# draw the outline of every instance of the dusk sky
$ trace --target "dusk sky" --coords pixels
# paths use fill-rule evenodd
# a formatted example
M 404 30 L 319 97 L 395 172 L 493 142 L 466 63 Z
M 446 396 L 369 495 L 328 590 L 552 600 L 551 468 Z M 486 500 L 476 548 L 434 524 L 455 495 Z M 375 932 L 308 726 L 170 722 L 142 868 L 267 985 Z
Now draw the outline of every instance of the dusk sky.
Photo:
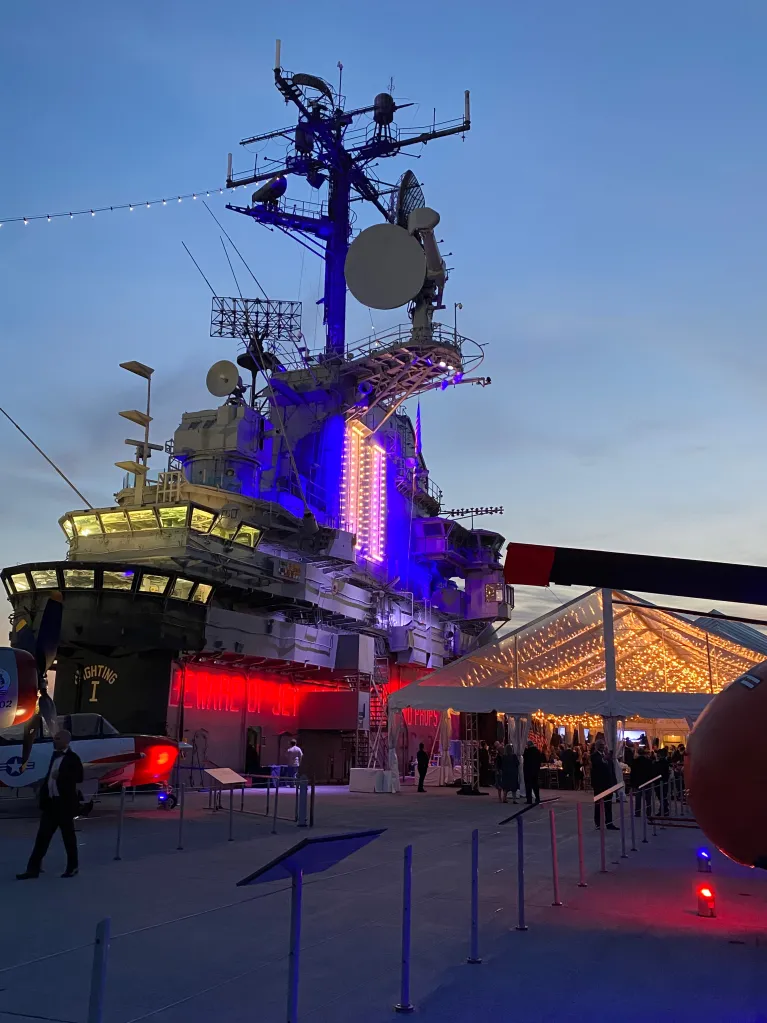
M 453 388 L 422 400 L 424 451 L 447 505 L 504 505 L 505 515 L 481 523 L 519 541 L 766 564 L 767 488 L 762 413 L 767 397 L 767 135 L 767 6 L 762 1 L 652 0 L 631 4 L 601 0 L 419 4 L 199 2 L 108 4 L 31 1 L 2 5 L 0 213 L 0 401 L 97 506 L 113 502 L 129 427 L 116 413 L 142 401 L 141 381 L 118 369 L 119 362 L 135 358 L 155 367 L 153 441 L 170 438 L 183 411 L 211 407 L 204 379 L 211 362 L 235 355 L 235 342 L 209 338 L 210 293 L 181 245 L 185 241 L 219 294 L 235 293 L 216 225 L 199 200 L 176 201 L 176 195 L 223 186 L 229 150 L 240 170 L 253 164 L 238 139 L 293 122 L 273 84 L 274 39 L 282 38 L 282 66 L 337 81 L 339 59 L 348 103 L 362 106 L 393 82 L 405 127 L 462 115 L 464 89 L 471 89 L 473 125 L 465 140 L 449 138 L 381 168 L 390 181 L 412 166 L 442 219 L 440 230 L 453 272 L 445 294 L 447 322 L 460 300 L 459 331 L 486 345 L 491 388 Z M 0 565 L 64 557 L 66 546 L 56 519 L 81 503 L 6 420 L 0 419 Z M 224 210 L 226 195 L 210 203 L 271 297 L 304 300 L 304 333 L 316 340 L 319 261 L 286 239 Z M 129 203 L 136 209 L 22 225 L 10 218 Z M 520 597 L 526 614 L 575 595 L 563 589 Z M 371 333 L 370 314 L 349 297 L 349 338 Z M 401 310 L 371 317 L 376 329 L 405 320 Z

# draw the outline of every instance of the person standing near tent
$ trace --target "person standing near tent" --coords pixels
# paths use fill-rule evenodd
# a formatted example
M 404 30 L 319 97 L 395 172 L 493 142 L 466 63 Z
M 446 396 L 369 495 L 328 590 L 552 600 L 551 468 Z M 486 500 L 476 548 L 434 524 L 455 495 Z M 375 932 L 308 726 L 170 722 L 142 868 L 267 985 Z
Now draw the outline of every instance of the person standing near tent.
M 424 747 L 424 743 L 420 743 L 418 751 L 416 755 L 416 760 L 418 775 L 418 792 L 425 792 L 424 783 L 429 765 L 430 758 Z
M 593 791 L 596 796 L 615 785 L 615 771 L 613 759 L 607 755 L 604 739 L 599 739 L 595 742 L 591 757 L 591 778 Z M 605 805 L 604 811 L 605 815 L 606 828 L 610 830 L 619 830 L 612 822 L 612 796 L 610 795 L 601 800 Z M 600 809 L 599 802 L 594 802 L 594 817 L 596 829 L 600 830 Z
M 519 788 L 519 760 L 511 744 L 507 744 L 504 749 L 501 759 L 501 779 L 503 794 L 503 802 L 508 802 L 508 797 L 511 793 L 513 803 L 517 803 L 516 794 Z
M 532 739 L 528 739 L 527 746 L 523 754 L 523 773 L 527 804 L 532 804 L 534 795 L 536 804 L 540 804 L 539 772 L 542 761 L 542 756 Z

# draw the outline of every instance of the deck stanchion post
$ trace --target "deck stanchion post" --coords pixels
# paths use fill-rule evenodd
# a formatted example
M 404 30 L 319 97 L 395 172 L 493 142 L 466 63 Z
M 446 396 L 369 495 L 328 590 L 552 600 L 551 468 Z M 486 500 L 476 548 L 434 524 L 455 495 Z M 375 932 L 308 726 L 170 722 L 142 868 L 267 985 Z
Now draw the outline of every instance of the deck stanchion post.
M 631 851 L 637 851 L 636 844 L 635 821 L 635 816 L 636 812 L 635 807 L 635 798 L 634 793 L 632 790 L 629 795 L 629 813 L 631 833 Z
M 523 818 L 522 814 L 516 817 L 517 833 L 517 863 L 518 885 L 518 923 L 516 929 L 520 931 L 525 931 L 528 929 L 525 922 L 525 889 L 524 866 L 524 839 Z
M 395 1007 L 395 1011 L 399 1013 L 411 1013 L 415 1010 L 410 1000 L 410 969 L 411 947 L 411 908 L 412 886 L 412 845 L 408 845 L 404 851 L 403 897 L 402 920 L 401 980 L 400 1000 Z
M 472 833 L 471 858 L 471 916 L 470 953 L 466 963 L 473 964 L 479 964 L 483 960 L 479 957 L 478 940 L 478 874 L 479 852 L 479 829 L 474 829 Z
M 626 833 L 625 810 L 625 787 L 619 791 L 620 815 L 621 845 L 621 858 L 629 858 L 626 849 Z
M 584 849 L 583 830 L 582 803 L 578 802 L 576 807 L 579 869 L 579 876 L 578 887 L 587 887 L 585 872 L 585 862 Z
M 273 813 L 273 820 L 272 835 L 277 833 L 278 803 L 279 797 L 279 778 L 275 778 L 275 789 Z
M 559 879 L 555 814 L 554 808 L 549 810 L 551 850 L 552 858 L 552 873 L 554 902 L 552 902 L 552 906 L 562 906 L 562 902 L 560 898 Z
M 177 850 L 183 850 L 184 821 L 185 817 L 185 791 L 186 787 L 184 782 L 181 782 L 179 786 L 179 825 Z
M 109 950 L 110 946 L 110 918 L 105 918 L 97 924 L 91 975 L 87 1023 L 102 1023 L 106 984 L 106 976 Z
M 607 873 L 606 860 L 606 829 L 605 806 L 604 799 L 600 799 L 600 873 Z
M 124 814 L 126 791 L 126 787 L 123 783 L 120 790 L 120 797 L 116 844 L 114 860 L 118 861 L 122 859 L 121 854 Z

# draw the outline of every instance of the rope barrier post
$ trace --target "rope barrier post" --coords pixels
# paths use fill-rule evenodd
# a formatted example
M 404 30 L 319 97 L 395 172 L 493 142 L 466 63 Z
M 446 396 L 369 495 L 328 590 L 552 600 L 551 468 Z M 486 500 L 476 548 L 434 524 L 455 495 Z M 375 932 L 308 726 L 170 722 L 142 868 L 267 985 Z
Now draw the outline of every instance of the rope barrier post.
M 233 832 L 233 803 L 234 787 L 230 787 L 229 792 L 230 792 L 229 809 L 229 832 L 228 841 L 234 841 Z
M 298 780 L 297 787 L 298 795 L 297 824 L 299 828 L 305 828 L 308 826 L 307 817 L 307 796 L 308 780 L 304 775 Z
M 606 865 L 606 824 L 604 799 L 600 799 L 600 873 L 608 873 Z
M 287 1023 L 297 1023 L 298 1017 L 298 1003 L 300 968 L 301 915 L 302 909 L 302 891 L 303 871 L 295 870 L 292 874 L 289 968 L 288 1002 L 287 1009 Z
M 297 824 L 299 817 L 299 781 L 297 773 L 294 781 L 295 791 L 294 820 Z
M 579 863 L 579 876 L 578 887 L 587 887 L 585 875 L 585 864 L 584 849 L 583 830 L 582 803 L 578 802 L 576 807 L 577 819 L 578 855 Z
M 109 950 L 110 946 L 110 918 L 105 918 L 97 924 L 90 984 L 90 990 L 87 1023 L 102 1023 L 106 984 L 106 976 Z
M 272 834 L 277 834 L 278 801 L 279 795 L 279 778 L 275 778 L 275 790 L 273 814 L 273 821 Z
M 636 844 L 635 821 L 636 814 L 634 793 L 632 790 L 629 795 L 629 813 L 631 832 L 631 851 L 636 852 L 637 850 Z
M 551 906 L 562 906 L 562 902 L 560 898 L 558 862 L 556 834 L 555 812 L 553 808 L 549 810 L 552 868 L 552 872 L 554 900 Z
M 271 782 L 271 776 L 267 776 L 267 781 L 266 804 L 265 816 L 268 817 L 270 810 L 270 804 Z
M 412 1013 L 415 1007 L 410 1001 L 410 966 L 412 871 L 412 845 L 408 845 L 404 851 L 403 900 L 402 923 L 401 989 L 400 1000 L 395 1007 L 396 1013 Z
M 657 830 L 656 826 L 657 816 L 655 812 L 655 788 L 654 784 L 651 788 L 651 801 L 653 809 L 652 830 L 653 837 L 657 837 Z M 658 812 L 660 812 L 660 795 L 658 795 Z
M 621 858 L 629 858 L 626 849 L 626 833 L 625 810 L 625 786 L 619 791 L 620 817 L 621 845 Z
M 647 815 L 648 805 L 648 791 L 640 789 L 639 792 L 640 793 L 641 809 L 643 824 L 643 833 L 642 844 L 648 844 L 648 839 L 647 833 L 648 829 Z
M 315 810 L 315 779 L 313 775 L 311 783 L 311 789 L 309 813 L 309 827 L 314 828 Z
M 241 799 L 240 812 L 244 812 L 244 801 L 245 785 L 244 781 L 241 787 Z
M 179 825 L 177 850 L 181 851 L 184 847 L 183 842 L 185 811 L 185 783 L 182 782 L 179 787 Z
M 123 783 L 120 790 L 120 800 L 117 830 L 116 847 L 114 860 L 118 861 L 122 859 L 121 852 L 122 843 L 123 825 L 125 803 L 126 787 Z
M 525 922 L 525 890 L 524 867 L 524 840 L 523 817 L 521 814 L 516 818 L 517 830 L 517 861 L 518 884 L 518 923 L 516 929 L 519 931 L 525 931 L 528 929 Z
M 478 940 L 478 899 L 479 882 L 478 875 L 479 853 L 479 829 L 474 829 L 472 833 L 471 860 L 471 922 L 470 945 L 470 954 L 466 962 L 470 964 L 479 964 L 483 961 L 479 958 Z

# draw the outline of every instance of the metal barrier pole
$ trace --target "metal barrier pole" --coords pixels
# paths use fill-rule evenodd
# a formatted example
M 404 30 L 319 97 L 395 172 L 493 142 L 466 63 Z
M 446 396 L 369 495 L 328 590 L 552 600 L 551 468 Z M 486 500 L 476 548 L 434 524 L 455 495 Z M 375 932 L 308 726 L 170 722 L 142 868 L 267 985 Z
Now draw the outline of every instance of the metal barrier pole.
M 275 781 L 275 793 L 273 815 L 273 823 L 272 834 L 277 834 L 278 801 L 279 795 L 279 777 Z
M 185 783 L 182 782 L 179 787 L 179 825 L 177 850 L 183 850 L 184 847 L 183 842 L 184 822 L 185 814 Z
M 404 851 L 403 901 L 402 924 L 401 986 L 400 1002 L 395 1006 L 395 1011 L 399 1013 L 410 1013 L 414 1011 L 414 1006 L 410 1001 L 410 955 L 411 933 L 411 898 L 412 876 L 412 845 L 408 845 Z
M 528 929 L 525 922 L 525 891 L 524 868 L 524 847 L 523 816 L 521 815 L 516 818 L 517 827 L 518 861 L 518 923 L 516 929 L 520 931 L 525 931 Z
M 605 835 L 606 837 L 605 809 L 604 798 L 600 802 L 600 854 L 601 860 L 600 873 L 607 873 L 606 862 L 606 848 Z
M 106 975 L 110 942 L 110 918 L 105 918 L 97 924 L 91 978 L 87 1023 L 102 1023 L 106 983 Z
M 294 816 L 294 820 L 297 824 L 298 820 L 299 810 L 299 784 L 298 775 L 296 774 L 294 783 L 295 785 L 295 795 Z
M 619 791 L 620 815 L 621 847 L 621 858 L 628 858 L 628 855 L 626 851 L 626 835 L 625 812 L 625 787 Z
M 629 812 L 631 832 L 631 851 L 637 851 L 636 844 L 635 821 L 636 810 L 635 809 L 635 798 L 634 793 L 632 790 L 629 795 Z
M 552 863 L 552 873 L 554 900 L 551 906 L 563 906 L 560 897 L 558 863 L 556 835 L 555 812 L 553 808 L 549 810 Z
M 265 816 L 268 817 L 269 816 L 270 806 L 271 780 L 271 776 L 267 776 L 267 782 L 266 805 Z
M 657 815 L 654 811 L 655 805 L 655 787 L 654 784 L 651 788 L 651 802 L 653 809 L 652 831 L 653 837 L 657 837 L 657 829 L 656 827 Z M 658 812 L 660 812 L 660 795 L 658 795 Z
M 471 922 L 470 945 L 470 954 L 466 962 L 470 964 L 479 964 L 483 961 L 479 958 L 478 939 L 478 904 L 479 898 L 478 894 L 479 832 L 476 828 L 472 833 L 471 866 Z
M 241 802 L 240 811 L 244 813 L 244 800 L 245 784 L 243 783 L 241 787 Z
M 641 810 L 643 823 L 643 833 L 642 844 L 648 844 L 647 827 L 648 794 L 646 789 L 644 790 L 640 789 Z
M 297 826 L 303 828 L 307 827 L 307 794 L 308 780 L 305 776 L 299 780 L 297 790 L 299 796 L 297 810 Z
M 297 1023 L 298 1017 L 298 1003 L 300 960 L 301 921 L 302 901 L 302 870 L 295 870 L 292 875 L 291 914 L 290 933 L 289 972 L 288 1003 L 287 1008 L 287 1023 Z
M 120 790 L 120 798 L 116 846 L 114 860 L 118 861 L 121 860 L 121 851 L 123 826 L 126 788 L 123 783 Z
M 576 807 L 577 815 L 578 859 L 579 857 L 579 876 L 578 887 L 587 887 L 587 883 L 585 877 L 585 864 L 583 834 L 582 803 L 578 802 Z
M 234 788 L 230 786 L 229 815 L 229 835 L 228 840 L 233 842 L 233 802 Z
M 313 828 L 314 827 L 315 809 L 315 780 L 312 776 L 309 815 L 309 826 Z

